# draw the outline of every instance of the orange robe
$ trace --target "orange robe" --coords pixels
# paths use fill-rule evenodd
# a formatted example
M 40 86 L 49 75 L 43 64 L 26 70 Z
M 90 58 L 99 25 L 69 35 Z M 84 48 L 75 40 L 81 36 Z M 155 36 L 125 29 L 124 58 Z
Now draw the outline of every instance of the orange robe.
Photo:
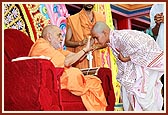
M 91 30 L 94 24 L 98 21 L 104 21 L 105 23 L 105 16 L 103 14 L 93 11 L 94 17 L 94 18 L 93 22 L 90 21 L 87 15 L 84 10 L 83 8 L 80 12 L 67 18 L 67 29 L 69 25 L 70 26 L 72 30 L 73 35 L 72 37 L 72 41 L 79 42 L 77 41 L 81 41 L 85 38 L 89 38 L 87 37 L 91 35 Z M 92 63 L 92 67 L 100 67 L 101 65 L 101 61 L 100 50 L 97 50 L 92 53 L 93 57 Z M 75 67 L 82 68 L 89 68 L 89 63 L 87 59 L 85 58 L 84 60 L 76 65 L 75 66 Z M 77 52 L 81 50 L 84 46 L 79 46 L 75 48 L 67 47 L 67 49 L 73 52 Z
M 64 69 L 65 69 L 63 74 L 61 77 L 61 88 L 69 90 L 72 94 L 74 94 L 78 96 L 81 96 L 83 103 L 88 111 L 105 111 L 106 109 L 107 104 L 103 89 L 102 88 L 100 79 L 94 76 L 89 75 L 85 76 L 82 73 L 78 68 L 70 67 L 69 68 L 65 67 L 64 66 L 64 62 L 66 55 L 67 55 L 71 52 L 59 49 L 59 50 L 54 49 L 50 44 L 48 44 L 50 43 L 42 38 L 38 38 L 32 47 L 29 53 L 29 56 L 46 56 L 51 58 L 51 62 L 53 63 L 55 67 L 64 67 Z

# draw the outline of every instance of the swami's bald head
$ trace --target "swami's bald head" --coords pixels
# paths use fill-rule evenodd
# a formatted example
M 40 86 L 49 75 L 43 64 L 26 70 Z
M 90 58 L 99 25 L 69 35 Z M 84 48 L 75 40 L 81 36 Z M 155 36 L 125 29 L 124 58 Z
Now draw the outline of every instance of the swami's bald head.
M 42 33 L 42 37 L 45 38 L 46 38 L 46 36 L 48 33 L 53 34 L 55 32 L 59 32 L 60 30 L 57 26 L 53 25 L 48 25 L 44 27 Z
M 44 27 L 42 33 L 42 37 L 46 40 L 56 49 L 61 48 L 62 47 L 63 37 L 62 39 L 62 34 L 60 28 L 54 25 L 48 25 Z

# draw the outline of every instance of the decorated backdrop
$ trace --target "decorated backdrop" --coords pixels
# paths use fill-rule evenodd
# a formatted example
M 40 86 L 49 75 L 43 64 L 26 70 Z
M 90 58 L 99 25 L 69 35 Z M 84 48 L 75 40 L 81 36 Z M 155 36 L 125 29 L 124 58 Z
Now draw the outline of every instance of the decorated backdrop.
M 63 38 L 65 38 L 66 30 L 66 17 L 70 16 L 69 15 L 67 10 L 65 4 L 4 4 L 4 28 L 12 28 L 17 29 L 25 33 L 30 37 L 33 42 L 40 37 L 41 37 L 41 34 L 43 27 L 49 24 L 53 24 L 56 25 L 62 30 Z M 62 45 L 64 45 L 63 43 Z
M 102 61 L 102 66 L 105 67 L 111 68 L 112 72 L 112 82 L 115 94 L 116 101 L 116 105 L 117 107 L 120 103 L 120 84 L 116 79 L 117 74 L 118 72 L 118 68 L 116 63 L 116 59 L 113 54 L 111 49 L 108 47 L 106 48 L 101 50 L 101 55 L 103 60 Z M 96 11 L 101 13 L 105 15 L 106 19 L 106 24 L 113 30 L 114 28 L 112 16 L 110 4 L 95 4 L 94 9 Z M 116 109 L 115 109 L 116 111 L 118 110 Z

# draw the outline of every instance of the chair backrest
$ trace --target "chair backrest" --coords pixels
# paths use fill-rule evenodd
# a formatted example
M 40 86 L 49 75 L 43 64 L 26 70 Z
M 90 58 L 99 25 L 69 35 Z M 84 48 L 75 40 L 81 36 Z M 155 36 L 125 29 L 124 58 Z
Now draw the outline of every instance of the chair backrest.
M 28 36 L 24 33 L 18 30 L 14 29 L 5 29 L 4 32 L 4 50 L 5 64 L 8 61 L 10 61 L 15 58 L 24 56 L 28 56 L 29 51 L 32 45 L 33 45 L 33 41 L 31 40 L 29 36 Z

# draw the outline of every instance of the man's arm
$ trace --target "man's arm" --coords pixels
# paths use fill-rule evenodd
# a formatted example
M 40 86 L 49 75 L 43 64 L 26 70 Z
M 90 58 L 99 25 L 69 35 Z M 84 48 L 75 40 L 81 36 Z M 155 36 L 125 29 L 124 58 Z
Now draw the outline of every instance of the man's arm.
M 64 63 L 66 67 L 68 67 L 80 60 L 84 58 L 88 52 L 92 50 L 92 47 L 91 47 L 93 43 L 90 39 L 89 37 L 88 40 L 86 47 L 84 48 L 80 51 L 76 53 L 70 53 L 70 54 L 66 56 L 65 61 Z
M 87 43 L 87 39 L 85 39 L 79 42 L 72 41 L 72 36 L 73 36 L 71 27 L 68 27 L 67 34 L 66 32 L 65 44 L 67 47 L 71 47 L 75 48 L 76 47 L 85 45 Z
M 66 56 L 65 61 L 64 63 L 66 67 L 68 67 L 75 63 L 85 56 L 86 52 L 85 54 L 86 51 L 84 49 L 76 53 L 70 53 L 70 54 Z
M 160 25 L 161 24 L 156 24 L 154 28 L 152 30 L 154 36 L 157 36 L 159 31 Z

